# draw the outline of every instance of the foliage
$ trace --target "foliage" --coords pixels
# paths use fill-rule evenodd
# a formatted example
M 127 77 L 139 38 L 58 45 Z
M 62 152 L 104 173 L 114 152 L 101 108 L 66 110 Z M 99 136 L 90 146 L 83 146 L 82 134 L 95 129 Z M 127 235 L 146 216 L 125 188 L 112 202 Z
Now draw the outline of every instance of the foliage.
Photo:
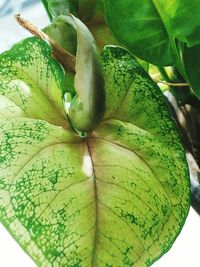
M 200 59 L 198 56 L 200 52 L 200 45 L 196 45 L 192 47 L 187 47 L 185 44 L 183 50 L 182 54 L 183 56 L 183 61 L 185 68 L 185 74 L 187 78 L 187 79 L 191 85 L 192 88 L 197 97 L 200 98 Z
M 175 62 L 176 49 L 175 39 L 185 43 L 190 47 L 196 44 L 200 43 L 197 33 L 199 30 L 199 18 L 200 8 L 198 0 L 191 1 L 185 0 L 179 0 L 167 1 L 163 0 L 149 1 L 141 0 L 143 1 L 123 0 L 116 1 L 112 0 L 104 0 L 107 21 L 112 30 L 121 42 L 126 45 L 129 49 L 142 58 L 156 65 L 173 65 Z M 185 21 L 190 21 L 190 23 L 182 23 Z M 190 15 L 192 12 L 193 16 Z
M 129 49 L 130 52 L 142 59 L 150 63 L 160 66 L 176 65 L 179 71 L 186 81 L 190 83 L 192 89 L 196 96 L 200 97 L 200 77 L 199 72 L 200 64 L 196 57 L 200 43 L 200 29 L 199 22 L 200 6 L 198 0 L 188 1 L 190 0 L 180 0 L 166 1 L 162 0 L 150 1 L 121 0 L 117 1 L 111 0 L 88 0 L 83 1 L 61 0 L 44 0 L 48 11 L 51 15 L 52 23 L 48 28 L 48 34 L 55 39 L 65 47 L 67 44 L 69 52 L 75 42 L 75 38 L 68 25 L 61 22 L 59 18 L 60 15 L 66 15 L 69 11 L 77 16 L 87 24 L 95 39 L 100 49 L 107 44 L 121 44 Z M 73 41 L 67 40 L 73 36 Z M 105 19 L 107 23 L 109 27 L 106 26 Z M 189 24 L 184 22 L 189 20 Z
M 68 24 L 64 23 L 66 22 L 62 20 L 62 15 L 66 16 L 69 12 L 73 14 L 82 20 L 87 26 L 91 32 L 99 48 L 102 50 L 106 44 L 116 44 L 118 43 L 111 31 L 107 26 L 105 22 L 104 15 L 104 8 L 103 1 L 99 0 L 83 0 L 79 1 L 65 0 L 58 1 L 60 0 L 43 0 L 50 16 L 52 23 L 44 30 L 59 43 L 60 43 L 65 47 L 66 45 L 68 50 L 72 49 L 73 51 L 75 42 L 76 42 L 75 35 L 73 35 L 73 31 Z M 62 7 L 65 6 L 65 8 Z
M 65 49 L 76 55 L 75 73 L 68 73 L 52 55 L 51 46 L 44 41 L 34 37 L 25 39 L 0 56 L 0 118 L 1 138 L 0 161 L 0 220 L 12 235 L 39 266 L 134 266 L 138 267 L 149 266 L 156 260 L 169 250 L 180 231 L 188 214 L 190 190 L 188 168 L 176 125 L 172 118 L 165 99 L 160 89 L 138 62 L 148 69 L 147 64 L 134 57 L 134 53 L 148 61 L 160 64 L 172 64 L 176 62 L 187 79 L 198 82 L 186 65 L 194 59 L 187 55 L 199 44 L 196 38 L 197 19 L 195 15 L 192 19 L 191 26 L 180 24 L 182 2 L 174 1 L 163 10 L 163 1 L 155 1 L 138 5 L 140 1 L 103 1 L 97 1 L 43 0 L 44 4 L 52 21 L 45 31 Z M 104 44 L 113 40 L 124 44 L 130 51 L 120 46 L 110 45 L 105 47 L 100 56 L 90 31 L 75 15 L 82 19 L 89 27 L 97 43 Z M 157 24 L 152 29 L 157 29 L 160 35 L 155 33 L 146 22 L 147 17 Z M 108 24 L 119 41 L 116 41 L 104 20 L 104 10 Z M 189 2 L 185 1 L 183 15 L 188 14 Z M 177 45 L 175 38 L 193 47 Z M 104 34 L 104 29 L 109 35 L 108 40 Z M 168 12 L 175 14 L 168 19 Z M 133 26 L 135 32 L 130 31 Z M 153 40 L 151 34 L 157 38 Z M 68 12 L 75 14 L 69 16 Z
M 200 69 L 199 61 L 191 61 L 192 54 L 195 58 L 195 56 L 200 43 L 200 26 L 199 22 L 200 6 L 198 0 L 188 1 L 190 0 L 176 0 L 170 1 L 162 0 L 148 1 L 144 0 L 140 1 L 126 0 L 121 0 L 117 1 L 113 0 L 104 0 L 106 20 L 112 31 L 120 42 L 124 45 L 134 54 L 149 62 L 159 66 L 176 65 L 181 73 L 187 81 L 191 83 L 192 88 L 198 97 L 200 96 L 199 67 Z M 182 48 L 184 45 L 185 60 L 182 61 Z

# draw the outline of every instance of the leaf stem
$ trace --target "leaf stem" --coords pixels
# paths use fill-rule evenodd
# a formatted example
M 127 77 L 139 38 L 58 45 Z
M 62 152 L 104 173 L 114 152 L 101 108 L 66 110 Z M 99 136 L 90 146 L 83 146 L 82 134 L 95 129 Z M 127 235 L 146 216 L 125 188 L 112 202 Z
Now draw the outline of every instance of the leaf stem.
M 32 34 L 45 40 L 51 45 L 52 49 L 53 56 L 61 63 L 65 70 L 71 72 L 71 73 L 75 73 L 75 57 L 67 51 L 52 39 L 46 34 L 28 21 L 20 17 L 20 14 L 17 14 L 15 17 L 17 21 L 21 26 L 27 30 Z
M 188 86 L 186 87 L 191 86 L 187 83 L 174 83 L 158 80 L 153 80 L 157 83 L 162 83 L 170 86 L 177 87 L 183 87 Z

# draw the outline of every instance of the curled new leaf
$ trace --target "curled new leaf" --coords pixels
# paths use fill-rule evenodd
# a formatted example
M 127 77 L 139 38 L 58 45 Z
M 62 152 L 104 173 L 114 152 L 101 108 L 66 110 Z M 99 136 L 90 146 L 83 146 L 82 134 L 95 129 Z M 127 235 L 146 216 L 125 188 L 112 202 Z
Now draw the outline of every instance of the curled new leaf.
M 101 58 L 105 83 L 106 99 L 104 116 L 100 124 L 83 138 L 77 135 L 65 126 L 65 119 L 61 110 L 61 91 L 63 76 L 63 71 L 59 64 L 50 58 L 50 49 L 47 43 L 36 38 L 30 38 L 18 44 L 0 57 L 0 141 L 0 220 L 12 235 L 40 267 L 73 266 L 94 267 L 115 266 L 131 266 L 142 267 L 149 266 L 170 248 L 182 228 L 189 209 L 189 196 L 188 171 L 184 152 L 174 122 L 171 117 L 162 94 L 157 86 L 144 70 L 126 50 L 118 47 L 106 47 Z
M 80 131 L 86 131 L 94 129 L 99 122 L 102 118 L 104 111 L 105 94 L 104 89 L 104 80 L 99 57 L 96 48 L 95 42 L 91 34 L 85 25 L 78 19 L 73 16 L 66 16 L 62 18 L 65 20 L 75 28 L 77 32 L 77 43 L 76 62 L 74 84 L 75 90 L 77 94 L 72 101 L 69 110 L 69 117 L 74 128 Z

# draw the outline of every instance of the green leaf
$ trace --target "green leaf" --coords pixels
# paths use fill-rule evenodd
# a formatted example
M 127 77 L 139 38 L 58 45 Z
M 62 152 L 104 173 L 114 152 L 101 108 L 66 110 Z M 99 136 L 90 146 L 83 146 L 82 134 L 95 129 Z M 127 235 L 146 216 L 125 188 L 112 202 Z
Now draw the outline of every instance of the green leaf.
M 70 13 L 74 15 L 84 22 L 90 30 L 93 35 L 96 42 L 99 48 L 102 49 L 107 44 L 116 44 L 118 43 L 108 27 L 107 26 L 104 19 L 104 8 L 102 0 L 83 0 L 79 1 L 67 0 L 47 0 L 45 3 L 46 11 L 52 15 L 51 24 L 43 30 L 52 38 L 62 46 L 73 54 L 76 52 L 74 50 L 75 46 L 76 38 L 74 30 L 67 24 L 61 19 L 59 17 L 63 15 L 67 15 Z
M 182 228 L 189 209 L 189 192 L 188 171 L 184 152 L 180 142 L 175 123 L 171 118 L 163 96 L 159 89 L 144 70 L 126 50 L 118 47 L 105 47 L 102 57 L 106 87 L 106 111 L 102 122 L 83 139 L 56 121 L 64 120 L 58 106 L 58 118 L 48 119 L 38 108 L 33 115 L 30 104 L 25 116 L 21 112 L 10 113 L 18 108 L 24 110 L 24 102 L 37 93 L 36 100 L 43 103 L 47 100 L 50 106 L 55 97 L 49 98 L 49 92 L 43 90 L 48 83 L 49 90 L 52 84 L 56 85 L 54 78 L 62 78 L 58 84 L 62 84 L 63 71 L 55 61 L 49 58 L 49 47 L 45 42 L 32 38 L 24 41 L 0 57 L 1 116 L 0 121 L 0 220 L 12 235 L 39 266 L 85 266 L 89 267 L 106 266 L 149 266 L 158 258 L 169 249 Z M 24 94 L 24 87 L 18 87 L 13 96 L 10 92 L 13 84 L 18 79 L 31 89 L 29 94 Z M 36 86 L 30 86 L 30 81 L 36 74 L 38 84 L 48 78 L 46 82 L 36 90 Z M 18 70 L 19 62 L 23 62 L 24 72 Z M 23 103 L 15 100 L 24 96 Z M 53 93 L 59 92 L 55 85 Z M 9 84 L 5 85 L 9 73 Z M 47 82 L 51 76 L 51 83 Z M 41 54 L 36 53 L 40 50 Z
M 64 72 L 62 68 L 51 56 L 51 49 L 42 40 L 35 38 L 28 38 L 15 46 L 9 51 L 2 54 L 0 58 L 0 76 L 1 84 L 0 88 L 1 100 L 1 117 L 8 117 L 19 116 L 43 119 L 51 123 L 54 123 L 58 125 L 67 125 L 65 115 L 63 111 L 62 96 L 62 92 Z
M 69 13 L 71 13 L 75 15 L 80 17 L 83 21 L 90 19 L 91 15 L 92 17 L 96 6 L 97 1 L 95 0 L 42 0 L 44 3 L 44 5 L 48 13 L 50 13 L 52 17 L 49 19 L 55 18 L 61 15 L 69 15 Z
M 104 82 L 100 60 L 95 41 L 89 29 L 77 18 L 72 15 L 66 16 L 62 15 L 57 17 L 51 25 L 45 29 L 45 32 L 66 49 L 76 55 L 76 61 L 74 83 L 74 89 L 70 87 L 70 82 L 68 82 L 68 92 L 70 91 L 74 95 L 74 90 L 77 93 L 71 103 L 68 113 L 69 117 L 74 128 L 80 131 L 86 131 L 90 130 L 96 126 L 102 118 L 104 111 L 105 96 L 104 87 Z M 70 81 L 73 75 L 67 75 L 66 80 Z
M 193 47 L 188 48 L 185 44 L 182 52 L 183 56 L 182 55 L 183 65 L 184 63 L 186 77 L 192 88 L 195 94 L 199 99 L 200 97 L 200 60 L 198 54 L 199 56 L 200 50 L 200 45 L 197 45 Z
M 123 0 L 116 1 L 114 0 L 104 0 L 106 20 L 113 33 L 115 34 L 116 38 L 132 52 L 143 59 L 156 65 L 173 65 L 177 59 L 175 61 L 175 54 L 177 58 L 177 53 L 174 41 L 175 38 L 188 44 L 188 46 L 192 46 L 200 42 L 200 29 L 199 22 L 200 6 L 198 0 L 188 1 L 190 0 L 161 0 L 151 1 L 141 0 L 143 1 Z M 188 20 L 191 23 L 187 23 Z
M 135 57 L 140 66 L 142 66 L 146 72 L 148 72 L 150 67 L 150 64 L 149 63 L 145 61 L 140 59 L 141 58 Z
M 94 129 L 103 117 L 105 104 L 104 80 L 99 56 L 97 51 L 95 42 L 92 35 L 88 29 L 80 20 L 73 16 L 63 16 L 59 18 L 61 18 L 71 25 L 77 32 L 77 42 L 76 61 L 74 83 L 74 87 L 77 94 L 72 101 L 70 105 L 69 112 L 69 117 L 74 128 L 80 131 L 88 131 Z
M 47 12 L 51 14 L 51 19 L 61 15 L 68 15 L 70 11 L 76 14 L 78 5 L 78 1 L 76 0 L 75 1 L 69 0 L 42 0 L 44 3 L 45 9 L 46 7 Z
M 63 19 L 62 20 L 63 16 L 58 16 L 58 17 L 54 19 L 54 21 L 43 30 L 45 33 L 60 45 L 67 51 L 74 55 L 76 54 L 77 40 L 76 36 L 76 32 L 74 28 L 64 20 Z

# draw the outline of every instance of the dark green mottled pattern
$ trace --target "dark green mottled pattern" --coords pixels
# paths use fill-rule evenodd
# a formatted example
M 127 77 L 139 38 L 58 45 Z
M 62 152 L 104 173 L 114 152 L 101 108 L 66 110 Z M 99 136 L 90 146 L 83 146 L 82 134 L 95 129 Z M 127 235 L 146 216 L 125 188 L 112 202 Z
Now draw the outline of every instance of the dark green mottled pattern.
M 170 117 L 171 116 L 165 100 L 160 89 L 133 57 L 125 50 L 118 47 L 107 46 L 102 56 L 106 77 L 107 84 L 106 105 L 106 112 L 104 117 L 105 119 L 114 118 L 119 119 L 123 121 L 132 123 L 156 136 L 157 139 L 169 146 L 169 148 L 175 151 L 181 147 L 175 123 Z
M 11 119 L 8 121 L 0 120 L 1 137 L 0 162 L 0 218 L 3 223 L 22 246 L 33 258 L 39 266 L 71 266 L 84 261 L 87 266 L 92 254 L 95 218 L 94 197 L 93 185 L 91 182 L 92 177 L 85 173 L 83 167 L 83 157 L 87 152 L 87 146 L 60 127 L 53 126 L 43 121 L 27 119 Z
M 39 266 L 89 266 L 93 249 L 96 212 L 94 198 L 93 171 L 87 167 L 88 150 L 85 143 L 67 129 L 67 123 L 62 110 L 62 93 L 63 71 L 61 67 L 50 55 L 51 51 L 49 46 L 42 40 L 35 38 L 29 38 L 18 44 L 8 52 L 0 56 L 0 104 L 0 216 L 0 220 L 12 235 Z
M 47 44 L 35 37 L 24 41 L 0 57 L 0 188 L 0 220 L 12 235 L 39 266 L 44 267 L 119 267 L 142 267 L 149 266 L 170 248 L 183 226 L 189 207 L 189 190 L 187 165 L 174 122 L 171 118 L 164 99 L 159 89 L 127 51 L 117 47 L 107 47 L 102 56 L 106 87 L 106 111 L 103 121 L 83 140 L 68 128 L 63 115 L 61 98 L 63 74 L 62 68 L 56 61 L 50 58 L 50 50 Z

